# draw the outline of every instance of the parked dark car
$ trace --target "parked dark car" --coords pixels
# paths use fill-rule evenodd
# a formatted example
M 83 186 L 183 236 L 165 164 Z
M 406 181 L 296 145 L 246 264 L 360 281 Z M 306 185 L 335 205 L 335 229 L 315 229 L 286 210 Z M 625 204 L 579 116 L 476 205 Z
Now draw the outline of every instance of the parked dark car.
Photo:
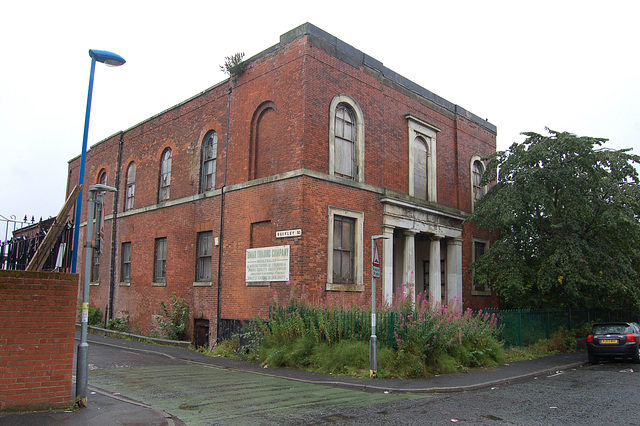
M 593 325 L 591 333 L 587 338 L 587 349 L 589 362 L 596 365 L 603 358 L 627 358 L 636 363 L 640 363 L 640 327 L 637 323 L 631 322 L 612 322 L 608 323 L 601 323 Z

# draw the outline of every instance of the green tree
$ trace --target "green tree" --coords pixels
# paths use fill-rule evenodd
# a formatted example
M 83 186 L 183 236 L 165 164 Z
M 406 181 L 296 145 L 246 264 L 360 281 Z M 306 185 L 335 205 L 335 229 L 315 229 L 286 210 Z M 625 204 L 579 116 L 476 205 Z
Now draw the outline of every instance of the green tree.
M 547 129 L 549 136 L 525 132 L 526 140 L 492 156 L 483 177 L 484 184 L 496 182 L 477 204 L 467 222 L 475 221 L 478 228 L 486 228 L 498 232 L 499 239 L 493 244 L 485 255 L 473 264 L 476 279 L 491 286 L 500 297 L 504 307 L 519 308 L 574 306 L 595 307 L 640 306 L 640 256 L 640 189 L 635 164 L 640 164 L 640 157 L 627 151 L 602 148 L 607 139 L 579 136 Z

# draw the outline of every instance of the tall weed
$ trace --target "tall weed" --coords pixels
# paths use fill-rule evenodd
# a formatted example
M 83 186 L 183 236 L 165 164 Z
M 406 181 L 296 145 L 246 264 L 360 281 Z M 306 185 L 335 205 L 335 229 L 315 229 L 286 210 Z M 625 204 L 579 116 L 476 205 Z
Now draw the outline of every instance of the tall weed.
M 377 333 L 380 350 L 381 377 L 414 377 L 456 371 L 463 371 L 471 367 L 493 366 L 504 361 L 504 351 L 497 337 L 498 331 L 496 316 L 485 313 L 475 313 L 470 310 L 463 311 L 458 305 L 431 307 L 425 295 L 418 294 L 415 301 L 402 287 L 393 297 L 393 301 L 381 301 L 376 308 L 377 314 Z M 365 374 L 369 355 L 368 344 L 371 334 L 371 301 L 340 293 L 317 297 L 311 301 L 297 296 L 293 291 L 287 297 L 280 292 L 275 294 L 274 305 L 270 310 L 268 326 L 263 329 L 264 339 L 257 352 L 265 365 L 276 366 L 299 367 L 336 374 Z M 281 300 L 287 300 L 287 304 L 280 304 Z

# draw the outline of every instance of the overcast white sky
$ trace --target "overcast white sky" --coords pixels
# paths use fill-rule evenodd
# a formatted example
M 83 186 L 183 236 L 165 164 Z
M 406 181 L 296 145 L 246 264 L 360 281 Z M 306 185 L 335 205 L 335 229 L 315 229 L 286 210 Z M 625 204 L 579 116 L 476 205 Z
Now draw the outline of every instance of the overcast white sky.
M 329 1 L 315 2 L 285 1 L 164 1 L 128 0 L 94 1 L 5 1 L 0 24 L 0 214 L 6 217 L 55 217 L 64 203 L 68 160 L 80 155 L 90 67 L 89 48 L 116 52 L 127 60 L 126 65 L 112 69 L 97 63 L 89 135 L 89 146 L 121 130 L 126 129 L 226 79 L 220 68 L 224 58 L 242 50 L 248 58 L 277 43 L 280 35 L 308 21 L 380 61 L 390 69 L 498 126 L 498 149 L 506 149 L 514 142 L 522 142 L 521 131 L 543 132 L 545 127 L 586 136 L 607 137 L 611 148 L 631 148 L 640 155 L 640 86 L 639 31 L 640 2 L 635 1 L 463 1 Z

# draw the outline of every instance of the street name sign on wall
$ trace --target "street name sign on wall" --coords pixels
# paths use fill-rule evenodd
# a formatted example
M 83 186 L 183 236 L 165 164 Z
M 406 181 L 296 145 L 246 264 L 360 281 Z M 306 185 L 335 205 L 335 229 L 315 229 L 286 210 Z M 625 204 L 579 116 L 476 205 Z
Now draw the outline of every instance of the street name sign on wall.
M 290 245 L 280 246 L 247 249 L 246 254 L 246 282 L 250 283 L 280 281 L 289 281 L 290 251 Z
M 294 229 L 290 230 L 278 231 L 276 233 L 276 238 L 284 238 L 300 236 L 302 235 L 302 229 Z

